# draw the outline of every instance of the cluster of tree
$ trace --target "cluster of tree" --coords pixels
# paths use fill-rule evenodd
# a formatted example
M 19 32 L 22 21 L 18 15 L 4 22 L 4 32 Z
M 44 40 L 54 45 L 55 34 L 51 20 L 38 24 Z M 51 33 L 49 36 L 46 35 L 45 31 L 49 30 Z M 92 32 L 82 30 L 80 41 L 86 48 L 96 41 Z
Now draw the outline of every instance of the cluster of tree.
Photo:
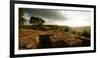
M 32 24 L 33 28 L 37 29 L 42 27 L 45 22 L 42 18 L 38 17 L 33 17 L 35 16 L 31 17 L 29 23 Z M 23 8 L 19 8 L 19 28 L 20 30 L 24 28 L 25 27 L 26 27 L 24 24 L 25 21 L 27 21 L 23 18 L 24 12 Z
M 42 27 L 45 22 L 42 18 L 38 17 L 31 17 L 30 20 L 30 24 L 34 25 L 33 26 L 34 28 L 34 26 L 38 28 L 38 27 Z

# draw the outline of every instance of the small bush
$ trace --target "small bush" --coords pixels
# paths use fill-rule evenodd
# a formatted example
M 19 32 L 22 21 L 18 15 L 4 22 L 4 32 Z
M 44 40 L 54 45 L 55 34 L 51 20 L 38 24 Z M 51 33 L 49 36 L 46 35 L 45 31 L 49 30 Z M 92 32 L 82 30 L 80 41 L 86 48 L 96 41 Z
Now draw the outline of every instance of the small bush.
M 65 27 L 64 31 L 67 32 L 70 30 L 70 27 Z
M 84 29 L 82 33 L 80 34 L 83 36 L 90 38 L 90 29 Z

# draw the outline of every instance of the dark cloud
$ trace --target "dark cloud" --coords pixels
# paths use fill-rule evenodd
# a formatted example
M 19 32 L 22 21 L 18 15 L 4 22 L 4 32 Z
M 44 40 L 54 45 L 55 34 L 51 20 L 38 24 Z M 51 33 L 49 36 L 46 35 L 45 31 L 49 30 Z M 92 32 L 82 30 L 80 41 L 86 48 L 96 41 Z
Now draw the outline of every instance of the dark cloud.
M 30 19 L 30 17 L 35 16 L 36 17 L 40 17 L 44 19 L 45 20 L 45 24 L 49 25 L 48 24 L 58 25 L 69 26 L 73 26 L 71 27 L 76 26 L 90 26 L 91 18 L 91 14 L 90 16 L 91 12 L 89 11 L 84 11 L 80 10 L 82 11 L 78 10 L 73 10 L 65 9 L 67 10 L 61 9 L 57 10 L 59 9 L 43 9 L 29 8 L 23 8 L 24 14 L 23 16 L 26 20 L 25 24 L 28 25 L 30 25 L 29 21 Z
M 38 9 L 28 8 L 24 8 L 24 13 L 26 13 L 29 17 L 33 16 L 46 18 L 52 20 L 56 20 L 60 21 L 61 19 L 61 21 L 67 19 L 66 16 L 63 15 L 60 11 L 60 10 L 47 9 Z

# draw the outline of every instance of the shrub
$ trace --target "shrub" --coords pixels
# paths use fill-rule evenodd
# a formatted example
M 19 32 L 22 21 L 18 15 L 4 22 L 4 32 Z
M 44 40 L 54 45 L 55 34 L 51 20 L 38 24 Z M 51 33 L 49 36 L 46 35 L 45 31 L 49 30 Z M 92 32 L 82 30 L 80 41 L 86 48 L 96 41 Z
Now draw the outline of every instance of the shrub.
M 65 27 L 64 31 L 67 32 L 70 30 L 70 27 Z
M 90 38 L 90 29 L 84 29 L 81 34 L 83 36 Z

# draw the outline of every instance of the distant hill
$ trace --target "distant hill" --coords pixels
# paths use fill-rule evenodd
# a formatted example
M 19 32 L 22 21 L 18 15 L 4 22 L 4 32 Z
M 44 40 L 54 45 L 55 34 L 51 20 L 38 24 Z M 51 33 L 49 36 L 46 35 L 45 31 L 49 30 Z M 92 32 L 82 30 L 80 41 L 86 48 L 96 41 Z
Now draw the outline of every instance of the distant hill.
M 72 27 L 72 29 L 78 32 L 81 32 L 85 29 L 90 30 L 90 26 L 85 26 L 81 27 Z

